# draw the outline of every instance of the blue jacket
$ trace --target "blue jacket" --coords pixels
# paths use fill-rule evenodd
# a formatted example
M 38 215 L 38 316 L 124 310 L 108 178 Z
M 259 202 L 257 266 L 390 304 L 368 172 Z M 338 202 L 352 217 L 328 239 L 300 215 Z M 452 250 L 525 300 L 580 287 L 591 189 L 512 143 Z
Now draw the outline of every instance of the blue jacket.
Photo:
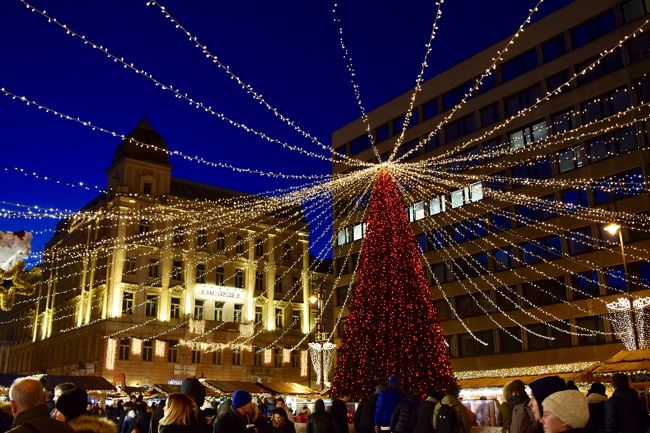
M 390 426 L 391 417 L 396 407 L 405 397 L 405 395 L 399 387 L 389 386 L 378 393 L 375 411 L 374 422 L 376 426 Z

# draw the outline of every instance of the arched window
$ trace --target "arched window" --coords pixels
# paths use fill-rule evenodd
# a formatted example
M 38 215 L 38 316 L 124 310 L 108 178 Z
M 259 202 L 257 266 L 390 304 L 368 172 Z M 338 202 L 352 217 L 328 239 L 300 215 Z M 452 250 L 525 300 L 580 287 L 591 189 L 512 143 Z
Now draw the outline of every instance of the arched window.
M 225 234 L 220 232 L 217 234 L 216 241 L 216 247 L 218 251 L 224 251 L 225 249 Z
M 284 244 L 283 254 L 282 259 L 285 260 L 290 260 L 291 258 L 292 248 L 290 244 Z
M 237 236 L 236 239 L 236 253 L 239 254 L 243 254 L 244 252 L 244 240 L 241 236 Z
M 263 240 L 259 239 L 258 238 L 255 242 L 255 256 L 258 257 L 262 257 L 264 254 L 264 244 Z

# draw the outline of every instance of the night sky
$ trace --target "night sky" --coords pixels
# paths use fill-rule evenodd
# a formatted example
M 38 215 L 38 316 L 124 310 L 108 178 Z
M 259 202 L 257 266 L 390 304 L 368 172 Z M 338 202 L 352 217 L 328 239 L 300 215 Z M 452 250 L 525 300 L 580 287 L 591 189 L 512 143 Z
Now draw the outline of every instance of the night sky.
M 0 5 L 0 86 L 73 116 L 126 135 L 144 115 L 162 135 L 170 148 L 243 167 L 298 174 L 324 174 L 332 172 L 328 162 L 291 152 L 253 136 L 193 107 L 154 86 L 150 81 L 118 65 L 29 10 L 17 0 L 1 0 Z M 329 146 L 331 132 L 360 116 L 345 65 L 329 1 L 312 0 L 160 1 L 164 6 L 230 68 L 297 124 Z M 231 118 L 267 134 L 319 153 L 326 153 L 265 110 L 203 55 L 153 6 L 146 6 L 146 0 L 40 0 L 31 3 L 95 42 Z M 5 171 L 3 167 L 18 167 L 63 180 L 106 186 L 106 171 L 120 140 L 0 96 L 0 201 L 77 211 L 98 192 L 71 188 Z M 412 87 L 418 73 L 436 11 L 433 1 L 348 0 L 340 2 L 339 11 L 366 109 L 373 109 Z M 426 77 L 432 76 L 513 33 L 537 1 L 519 0 L 446 0 Z M 208 167 L 172 158 L 173 176 L 253 193 L 286 186 L 295 181 L 275 180 Z M 0 231 L 51 229 L 57 221 L 0 219 Z M 545 0 L 538 17 L 543 16 L 569 0 Z M 33 250 L 41 251 L 51 232 L 35 237 Z

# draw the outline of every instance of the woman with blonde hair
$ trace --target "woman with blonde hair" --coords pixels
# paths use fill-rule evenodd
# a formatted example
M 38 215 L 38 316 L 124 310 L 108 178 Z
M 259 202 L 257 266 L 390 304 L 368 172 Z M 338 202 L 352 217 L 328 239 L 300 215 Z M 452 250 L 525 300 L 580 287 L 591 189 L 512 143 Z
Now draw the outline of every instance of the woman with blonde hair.
M 159 433 L 193 433 L 198 431 L 198 409 L 195 402 L 187 395 L 179 393 L 171 393 L 168 397 L 164 410 L 164 416 L 159 422 Z

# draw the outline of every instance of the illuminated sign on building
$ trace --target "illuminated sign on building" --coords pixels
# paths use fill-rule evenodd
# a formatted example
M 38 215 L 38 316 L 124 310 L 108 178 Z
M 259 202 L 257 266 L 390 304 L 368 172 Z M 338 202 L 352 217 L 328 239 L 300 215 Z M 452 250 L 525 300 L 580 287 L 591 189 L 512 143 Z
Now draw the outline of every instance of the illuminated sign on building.
M 245 293 L 244 289 L 240 288 L 202 284 L 196 284 L 196 295 L 206 298 L 209 298 L 226 301 L 231 300 L 243 300 L 245 297 Z

